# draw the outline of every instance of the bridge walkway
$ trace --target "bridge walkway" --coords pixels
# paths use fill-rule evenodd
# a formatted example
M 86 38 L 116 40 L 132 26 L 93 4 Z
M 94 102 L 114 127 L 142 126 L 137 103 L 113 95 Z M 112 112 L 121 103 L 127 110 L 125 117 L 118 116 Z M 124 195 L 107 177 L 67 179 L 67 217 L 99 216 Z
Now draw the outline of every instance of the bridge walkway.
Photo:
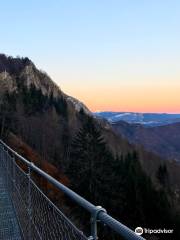
M 17 219 L 12 202 L 11 201 L 10 197 L 5 184 L 2 167 L 2 164 L 0 164 L 0 240 L 20 240 L 22 239 L 20 233 L 20 231 Z M 1 162 L 1 158 L 0 160 Z

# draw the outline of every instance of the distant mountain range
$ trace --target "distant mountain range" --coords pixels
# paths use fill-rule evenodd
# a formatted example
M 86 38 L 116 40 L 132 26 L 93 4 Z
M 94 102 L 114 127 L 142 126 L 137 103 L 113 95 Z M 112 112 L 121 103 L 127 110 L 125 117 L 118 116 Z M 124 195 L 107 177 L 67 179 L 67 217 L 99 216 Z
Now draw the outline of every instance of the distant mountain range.
M 120 112 L 98 112 L 94 115 L 99 118 L 105 119 L 110 122 L 112 126 L 116 133 L 128 140 L 129 142 L 138 146 L 143 146 L 146 150 L 157 154 L 162 157 L 170 160 L 174 160 L 180 163 L 180 114 L 170 114 L 164 113 L 160 114 L 156 113 L 142 113 Z
M 94 112 L 95 116 L 98 117 L 103 118 L 107 120 L 111 123 L 115 123 L 120 121 L 124 121 L 131 124 L 141 124 L 145 126 L 146 127 L 150 127 L 167 125 L 175 123 L 180 122 L 180 114 L 176 114 L 158 113 L 143 113 L 123 112 Z
M 131 143 L 144 146 L 147 151 L 153 152 L 164 158 L 172 160 L 177 160 L 175 161 L 180 162 L 180 123 L 175 123 L 163 126 L 157 126 L 149 128 L 142 126 L 144 125 L 136 124 L 130 124 L 124 121 L 120 121 L 118 122 L 112 124 L 112 125 L 116 133 L 117 133 L 129 140 Z

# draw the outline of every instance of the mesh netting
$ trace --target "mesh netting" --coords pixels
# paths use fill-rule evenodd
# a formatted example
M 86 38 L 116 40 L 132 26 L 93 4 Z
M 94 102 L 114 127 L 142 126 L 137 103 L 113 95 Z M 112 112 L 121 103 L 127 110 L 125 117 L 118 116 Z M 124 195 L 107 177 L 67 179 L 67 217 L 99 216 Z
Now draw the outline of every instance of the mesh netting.
M 5 150 L 1 144 L 0 148 L 1 166 L 2 171 L 0 172 L 5 180 L 7 189 L 10 194 L 12 201 L 22 234 L 22 238 L 27 239 L 33 239 L 54 240 L 58 239 L 63 240 L 73 240 L 77 239 L 82 240 L 88 239 L 80 230 L 76 228 L 68 218 L 56 207 L 40 189 L 31 178 L 30 171 L 28 174 L 23 170 L 19 166 L 13 156 L 12 156 Z

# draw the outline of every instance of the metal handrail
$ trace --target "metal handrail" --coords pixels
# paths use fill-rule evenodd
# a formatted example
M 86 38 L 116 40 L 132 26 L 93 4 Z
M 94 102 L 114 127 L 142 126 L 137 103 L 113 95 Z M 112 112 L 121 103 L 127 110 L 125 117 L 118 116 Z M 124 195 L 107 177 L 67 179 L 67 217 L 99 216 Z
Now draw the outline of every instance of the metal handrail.
M 72 200 L 85 209 L 89 212 L 91 213 L 91 234 L 92 236 L 88 239 L 96 240 L 98 239 L 97 234 L 97 222 L 98 220 L 108 226 L 113 230 L 119 234 L 121 236 L 128 240 L 144 240 L 144 238 L 136 234 L 135 232 L 107 214 L 105 209 L 104 209 L 100 206 L 96 206 L 91 203 L 70 189 L 39 168 L 33 163 L 29 161 L 20 155 L 1 140 L 0 141 L 0 145 L 1 143 L 4 147 L 4 148 L 10 152 L 29 167 L 30 168 L 43 177 L 51 183 L 60 190 Z

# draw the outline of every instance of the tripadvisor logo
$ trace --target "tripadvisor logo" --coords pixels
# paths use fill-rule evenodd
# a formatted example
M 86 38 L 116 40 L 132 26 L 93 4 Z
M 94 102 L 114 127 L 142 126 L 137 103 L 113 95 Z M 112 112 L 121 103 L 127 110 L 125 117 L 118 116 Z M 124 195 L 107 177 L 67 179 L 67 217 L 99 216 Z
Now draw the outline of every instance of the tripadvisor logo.
M 164 229 L 166 228 L 162 229 L 153 229 L 145 228 L 143 229 L 142 227 L 138 227 L 135 229 L 135 233 L 138 235 L 142 235 L 143 233 L 146 234 L 171 234 L 175 231 L 172 229 Z
M 143 233 L 143 228 L 139 227 L 138 226 L 135 230 L 135 233 L 138 235 L 142 235 Z

